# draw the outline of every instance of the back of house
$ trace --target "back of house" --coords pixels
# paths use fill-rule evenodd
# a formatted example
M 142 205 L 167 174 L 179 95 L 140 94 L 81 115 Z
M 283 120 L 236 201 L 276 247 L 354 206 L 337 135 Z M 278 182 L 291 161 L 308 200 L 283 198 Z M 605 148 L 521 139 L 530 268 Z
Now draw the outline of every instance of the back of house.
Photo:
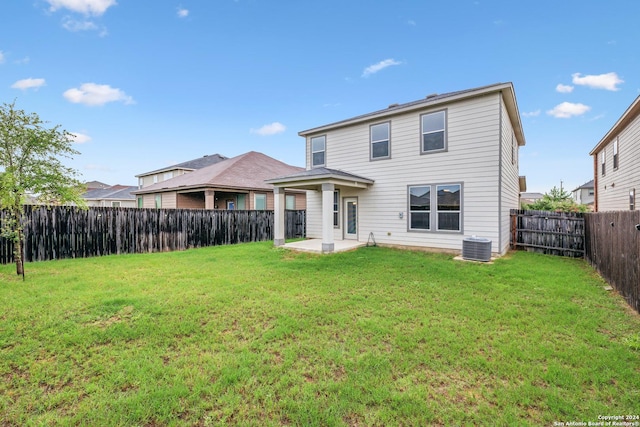
M 334 240 L 352 239 L 363 242 L 372 239 L 381 244 L 431 248 L 450 251 L 460 251 L 464 237 L 475 236 L 492 240 L 492 253 L 503 254 L 509 249 L 510 209 L 517 209 L 524 180 L 518 173 L 518 150 L 525 142 L 513 86 L 510 82 L 439 95 L 432 95 L 420 100 L 403 104 L 394 104 L 385 109 L 300 132 L 306 143 L 306 171 L 269 181 L 276 186 L 307 189 L 307 237 L 323 239 L 323 250 L 330 251 Z

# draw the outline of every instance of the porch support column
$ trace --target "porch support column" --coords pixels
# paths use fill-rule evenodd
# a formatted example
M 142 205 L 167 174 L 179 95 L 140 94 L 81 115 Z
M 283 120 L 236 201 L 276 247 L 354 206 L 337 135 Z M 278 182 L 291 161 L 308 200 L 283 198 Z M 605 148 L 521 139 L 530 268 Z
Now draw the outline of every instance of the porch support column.
M 215 209 L 215 191 L 213 190 L 205 190 L 205 209 L 211 210 Z
M 285 244 L 285 189 L 282 187 L 274 187 L 274 246 L 281 246 Z
M 335 185 L 332 183 L 323 183 L 322 186 L 322 252 L 334 252 L 333 221 L 333 206 Z

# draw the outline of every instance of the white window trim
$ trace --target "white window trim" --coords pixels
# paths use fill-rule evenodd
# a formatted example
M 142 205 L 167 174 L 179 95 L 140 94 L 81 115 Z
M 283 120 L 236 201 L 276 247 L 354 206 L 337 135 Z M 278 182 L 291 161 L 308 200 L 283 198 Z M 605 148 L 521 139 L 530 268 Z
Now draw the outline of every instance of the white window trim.
M 619 167 L 619 154 L 618 137 L 616 137 L 616 138 L 613 142 L 613 170 L 617 170 Z

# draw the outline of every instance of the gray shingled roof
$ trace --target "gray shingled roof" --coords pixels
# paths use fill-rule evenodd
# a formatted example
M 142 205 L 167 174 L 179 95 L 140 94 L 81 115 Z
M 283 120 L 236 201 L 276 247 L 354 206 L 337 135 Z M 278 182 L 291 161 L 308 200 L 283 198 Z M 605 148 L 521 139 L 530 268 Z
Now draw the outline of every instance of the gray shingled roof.
M 299 136 L 303 136 L 326 127 L 338 127 L 343 124 L 360 121 L 374 116 L 391 114 L 399 110 L 403 110 L 415 106 L 426 106 L 432 104 L 436 104 L 440 103 L 448 98 L 474 92 L 480 92 L 492 88 L 502 86 L 509 83 L 497 83 L 495 84 L 469 89 L 441 94 L 435 94 L 429 95 L 422 99 L 401 104 L 392 104 L 387 108 L 379 110 L 321 126 L 299 132 Z
M 264 182 L 268 178 L 296 173 L 304 170 L 303 168 L 289 165 L 259 152 L 252 151 L 227 160 L 148 186 L 136 191 L 135 194 L 149 193 L 198 188 L 260 189 L 265 190 L 272 190 L 273 186 Z
M 374 180 L 354 174 L 340 170 L 323 167 L 318 167 L 308 170 L 304 170 L 294 174 L 268 179 L 267 182 L 296 181 L 318 178 L 328 178 L 333 177 L 365 182 L 374 183 Z
M 213 154 L 211 155 L 206 155 L 202 157 L 173 165 L 151 171 L 136 175 L 136 177 L 139 177 L 171 170 L 178 169 L 197 170 L 220 162 L 229 158 L 219 154 Z
M 595 180 L 591 180 L 573 190 L 574 191 L 581 189 L 584 189 L 595 188 L 594 181 Z
M 136 196 L 131 191 L 137 190 L 137 186 L 132 186 L 116 185 L 107 188 L 90 190 L 84 193 L 81 197 L 87 200 L 135 200 Z

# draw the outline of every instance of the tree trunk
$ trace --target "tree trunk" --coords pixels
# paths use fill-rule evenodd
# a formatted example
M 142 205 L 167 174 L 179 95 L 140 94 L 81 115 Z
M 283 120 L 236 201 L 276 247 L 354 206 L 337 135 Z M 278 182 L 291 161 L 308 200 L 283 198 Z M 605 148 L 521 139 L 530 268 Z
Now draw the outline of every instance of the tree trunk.
M 14 257 L 16 264 L 16 271 L 17 275 L 22 275 L 24 279 L 24 266 L 23 262 L 24 258 L 23 239 L 22 233 L 20 230 L 18 233 L 18 241 L 14 242 Z

